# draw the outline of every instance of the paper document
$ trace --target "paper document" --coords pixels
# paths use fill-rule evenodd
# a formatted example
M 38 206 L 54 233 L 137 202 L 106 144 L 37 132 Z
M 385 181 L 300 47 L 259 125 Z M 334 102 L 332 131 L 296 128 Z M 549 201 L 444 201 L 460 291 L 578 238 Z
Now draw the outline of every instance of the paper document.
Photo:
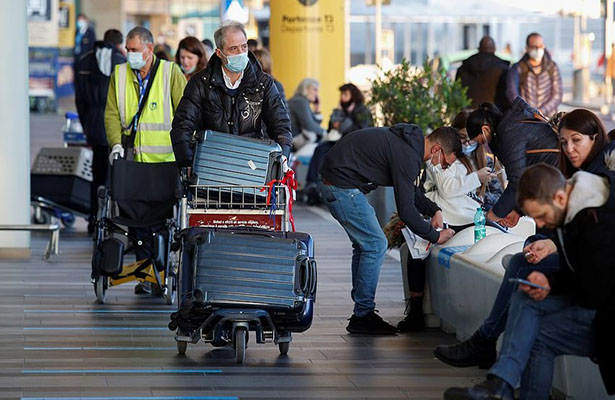
M 431 248 L 431 242 L 428 241 L 416 235 L 406 227 L 402 228 L 402 233 L 405 239 L 412 258 L 417 259 L 424 259 L 430 254 Z

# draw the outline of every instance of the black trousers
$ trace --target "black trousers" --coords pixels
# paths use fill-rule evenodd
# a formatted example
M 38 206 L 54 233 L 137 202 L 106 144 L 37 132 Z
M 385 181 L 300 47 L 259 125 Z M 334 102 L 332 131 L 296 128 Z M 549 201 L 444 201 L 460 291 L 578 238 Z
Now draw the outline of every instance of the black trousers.
M 91 197 L 90 218 L 90 221 L 94 221 L 96 217 L 98 209 L 98 201 L 97 190 L 99 186 L 106 184 L 109 166 L 108 163 L 109 147 L 105 145 L 95 145 L 91 146 L 93 153 L 93 162 L 92 166 L 93 180 L 91 184 L 91 189 L 90 193 Z
M 410 256 L 409 255 L 406 267 L 407 268 L 408 286 L 411 292 L 418 293 L 423 293 L 425 289 L 426 271 L 426 260 L 415 259 Z M 457 226 L 449 226 L 449 228 L 454 230 L 456 234 L 457 233 L 462 230 L 468 227 L 473 226 L 473 224 L 467 224 L 469 225 Z

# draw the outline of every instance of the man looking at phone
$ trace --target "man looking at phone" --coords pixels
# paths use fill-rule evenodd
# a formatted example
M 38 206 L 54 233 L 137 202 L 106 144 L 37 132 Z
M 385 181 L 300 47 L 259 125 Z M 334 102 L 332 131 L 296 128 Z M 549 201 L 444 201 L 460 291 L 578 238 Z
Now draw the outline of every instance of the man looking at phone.
M 397 210 L 402 221 L 417 235 L 433 243 L 444 243 L 453 236 L 454 230 L 443 228 L 443 217 L 439 207 L 425 196 L 414 184 L 420 172 L 422 163 L 430 159 L 436 168 L 445 168 L 456 160 L 454 145 L 459 143 L 459 138 L 455 130 L 437 130 L 425 138 L 421 129 L 414 124 L 398 124 L 391 127 L 365 128 L 343 136 L 327 154 L 320 172 L 319 187 L 323 200 L 333 216 L 343 227 L 352 243 L 353 250 L 352 263 L 352 298 L 355 304 L 353 314 L 346 329 L 349 333 L 366 334 L 394 334 L 398 330 L 375 313 L 375 296 L 380 270 L 387 248 L 387 241 L 374 211 L 364 195 L 380 186 L 390 186 L 394 187 Z M 424 221 L 423 214 L 431 218 L 431 223 Z
M 526 253 L 528 258 L 538 262 L 555 253 L 559 252 L 560 268 L 558 273 L 546 274 L 537 271 L 529 274 L 527 280 L 547 289 L 536 288 L 521 284 L 512 299 L 500 355 L 488 375 L 487 381 L 472 388 L 449 388 L 444 395 L 444 399 L 513 399 L 513 389 L 517 382 L 521 382 L 521 398 L 548 398 L 552 383 L 554 358 L 559 355 L 596 356 L 607 392 L 615 395 L 615 345 L 612 340 L 611 322 L 615 317 L 615 261 L 609 253 L 615 244 L 615 210 L 613 206 L 615 174 L 605 178 L 583 172 L 576 172 L 568 182 L 558 170 L 545 164 L 538 164 L 528 168 L 520 178 L 517 193 L 517 202 L 527 215 L 535 219 L 537 226 L 556 229 L 557 239 L 536 242 Z

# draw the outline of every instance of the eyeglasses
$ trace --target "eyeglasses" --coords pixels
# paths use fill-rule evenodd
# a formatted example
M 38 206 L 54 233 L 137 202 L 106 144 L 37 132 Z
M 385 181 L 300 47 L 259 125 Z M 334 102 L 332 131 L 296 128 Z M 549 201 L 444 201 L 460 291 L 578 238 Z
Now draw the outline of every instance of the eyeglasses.
M 461 138 L 461 141 L 462 145 L 473 145 L 477 143 L 475 140 L 471 139 L 468 137 L 464 138 Z

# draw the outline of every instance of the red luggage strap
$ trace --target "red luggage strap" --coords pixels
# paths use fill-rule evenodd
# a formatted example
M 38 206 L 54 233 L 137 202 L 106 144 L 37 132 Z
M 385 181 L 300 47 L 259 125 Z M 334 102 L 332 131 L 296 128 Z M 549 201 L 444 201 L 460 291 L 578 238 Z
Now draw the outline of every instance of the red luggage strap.
M 260 190 L 261 192 L 268 190 L 267 199 L 267 206 L 272 206 L 272 210 L 273 212 L 277 204 L 272 204 L 271 199 L 274 198 L 273 202 L 276 202 L 274 189 L 276 184 L 280 184 L 285 185 L 286 195 L 286 203 L 288 211 L 289 219 L 293 232 L 295 232 L 295 228 L 294 219 L 292 214 L 293 196 L 292 190 L 293 191 L 297 189 L 297 183 L 295 177 L 295 172 L 290 168 L 285 174 L 282 179 L 276 179 L 272 180 L 266 184 L 267 189 L 264 187 Z

